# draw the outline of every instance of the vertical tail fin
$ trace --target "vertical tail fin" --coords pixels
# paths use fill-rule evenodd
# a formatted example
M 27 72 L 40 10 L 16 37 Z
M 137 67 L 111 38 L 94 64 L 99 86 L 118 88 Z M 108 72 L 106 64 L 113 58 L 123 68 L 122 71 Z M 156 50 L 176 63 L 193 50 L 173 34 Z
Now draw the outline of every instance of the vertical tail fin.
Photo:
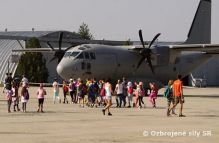
M 187 41 L 186 39 L 185 44 L 206 44 L 211 43 L 211 0 L 200 0 L 200 2 L 194 18 L 189 32 L 187 37 Z

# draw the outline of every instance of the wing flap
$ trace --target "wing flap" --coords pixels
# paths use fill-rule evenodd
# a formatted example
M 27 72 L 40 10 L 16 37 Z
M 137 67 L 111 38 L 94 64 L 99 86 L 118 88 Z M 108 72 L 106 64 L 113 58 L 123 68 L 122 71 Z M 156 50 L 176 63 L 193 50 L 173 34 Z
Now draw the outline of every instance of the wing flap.
M 201 52 L 205 52 L 210 54 L 211 53 L 219 53 L 219 44 L 184 44 L 180 45 L 170 45 L 169 48 L 173 50 L 180 51 L 194 51 Z

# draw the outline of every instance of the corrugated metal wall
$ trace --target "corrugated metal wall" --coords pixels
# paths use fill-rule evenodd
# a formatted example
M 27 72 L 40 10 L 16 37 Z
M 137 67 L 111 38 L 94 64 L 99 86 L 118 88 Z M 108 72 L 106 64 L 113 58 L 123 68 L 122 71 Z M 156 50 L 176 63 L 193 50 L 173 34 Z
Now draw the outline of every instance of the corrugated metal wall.
M 20 49 L 22 48 L 18 42 L 17 40 L 0 40 L 0 83 L 4 83 L 5 77 L 6 79 L 6 74 L 8 71 L 14 75 L 15 72 L 18 64 L 16 63 L 12 63 L 12 57 L 11 59 L 12 55 L 12 49 Z M 23 47 L 25 46 L 25 42 L 24 41 L 20 41 L 20 42 Z M 13 54 L 18 55 L 22 54 L 20 53 L 13 53 Z

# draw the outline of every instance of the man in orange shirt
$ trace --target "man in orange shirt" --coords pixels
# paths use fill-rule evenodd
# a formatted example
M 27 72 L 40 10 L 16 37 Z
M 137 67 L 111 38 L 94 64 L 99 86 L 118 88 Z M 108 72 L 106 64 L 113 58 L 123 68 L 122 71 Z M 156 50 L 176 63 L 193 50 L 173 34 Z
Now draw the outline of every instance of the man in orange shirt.
M 173 84 L 173 96 L 175 100 L 175 102 L 173 106 L 174 107 L 169 108 L 167 112 L 167 116 L 171 115 L 170 114 L 170 111 L 176 107 L 179 102 L 181 105 L 179 117 L 184 117 L 186 116 L 182 114 L 183 105 L 184 101 L 183 90 L 183 84 L 181 80 L 182 76 L 180 75 L 178 75 L 177 78 L 178 78 Z

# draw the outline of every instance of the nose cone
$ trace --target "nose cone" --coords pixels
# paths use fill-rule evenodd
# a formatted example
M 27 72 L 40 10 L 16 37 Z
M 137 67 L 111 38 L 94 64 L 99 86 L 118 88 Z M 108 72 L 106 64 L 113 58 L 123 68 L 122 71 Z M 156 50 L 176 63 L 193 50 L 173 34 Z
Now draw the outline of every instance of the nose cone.
M 62 77 L 64 77 L 63 73 L 64 75 L 64 70 L 63 66 L 59 63 L 57 66 L 56 70 L 58 74 Z

